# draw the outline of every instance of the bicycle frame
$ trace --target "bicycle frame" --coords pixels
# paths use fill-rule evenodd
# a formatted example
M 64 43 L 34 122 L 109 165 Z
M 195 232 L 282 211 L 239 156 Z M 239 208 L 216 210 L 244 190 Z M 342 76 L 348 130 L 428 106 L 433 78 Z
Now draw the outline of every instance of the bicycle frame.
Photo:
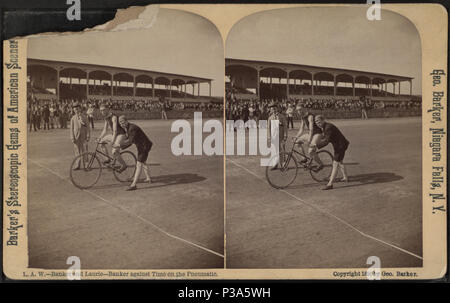
M 309 165 L 312 160 L 312 158 L 311 158 L 304 153 L 299 151 L 295 148 L 296 144 L 294 143 L 291 148 L 290 152 L 287 152 L 289 156 L 288 161 L 285 162 L 288 163 L 289 163 L 290 159 L 295 155 L 293 154 L 297 154 L 303 157 L 307 160 L 306 164 L 302 164 L 302 166 L 306 169 L 307 169 Z
M 91 158 L 89 164 L 88 163 L 88 168 L 90 168 L 94 160 L 98 153 L 99 154 L 100 154 L 109 160 L 114 162 L 113 163 L 112 166 L 113 166 L 116 159 L 104 153 L 100 150 L 99 149 L 99 145 L 103 145 L 99 142 L 98 141 L 94 152 L 94 157 Z

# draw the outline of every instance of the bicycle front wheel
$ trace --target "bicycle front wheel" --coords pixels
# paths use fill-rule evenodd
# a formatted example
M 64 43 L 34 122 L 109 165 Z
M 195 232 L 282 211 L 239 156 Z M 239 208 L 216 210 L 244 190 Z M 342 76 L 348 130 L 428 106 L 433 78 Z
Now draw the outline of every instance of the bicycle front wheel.
M 278 189 L 282 189 L 288 187 L 295 180 L 297 175 L 298 167 L 297 161 L 293 155 L 285 152 L 281 152 L 279 156 L 275 156 L 272 158 L 271 163 L 278 163 L 274 166 L 266 166 L 266 178 L 269 184 L 273 187 Z
M 94 153 L 90 152 L 86 152 L 74 158 L 70 168 L 70 173 L 69 173 L 71 181 L 75 186 L 81 189 L 86 189 L 91 187 L 95 185 L 99 179 L 101 174 L 102 168 L 99 160 Z
M 331 175 L 333 162 L 333 157 L 332 155 L 329 151 L 323 150 L 316 153 L 323 165 L 323 167 L 321 170 L 317 170 L 317 169 L 319 165 L 313 158 L 310 169 L 310 173 L 312 177 L 315 181 L 320 183 L 329 181 Z
M 126 169 L 122 172 L 118 172 L 116 168 L 113 171 L 114 175 L 119 182 L 131 182 L 133 179 L 136 170 L 136 166 L 137 160 L 135 155 L 130 151 L 124 151 L 120 153 L 120 154 L 122 158 L 126 164 Z M 116 165 L 118 165 L 118 161 L 116 161 Z

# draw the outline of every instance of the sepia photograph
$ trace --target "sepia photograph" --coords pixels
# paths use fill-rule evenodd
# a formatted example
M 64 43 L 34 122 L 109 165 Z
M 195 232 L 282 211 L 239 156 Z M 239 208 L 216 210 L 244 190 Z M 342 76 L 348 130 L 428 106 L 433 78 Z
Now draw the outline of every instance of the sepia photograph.
M 422 247 L 422 152 L 421 40 L 415 26 L 405 17 L 387 10 L 381 10 L 382 20 L 368 20 L 365 7 L 304 7 L 270 10 L 249 15 L 233 25 L 226 41 L 226 120 L 246 122 L 246 141 L 248 145 L 258 140 L 252 129 L 257 127 L 259 132 L 267 132 L 262 122 L 279 121 L 279 154 L 275 163 L 261 166 L 261 155 L 235 155 L 226 157 L 227 255 L 227 268 L 365 268 L 369 257 L 375 256 L 383 267 L 421 267 L 423 258 Z
M 196 111 L 206 118 L 223 119 L 223 42 L 214 24 L 200 16 L 176 10 L 153 7 L 134 7 L 134 15 L 157 12 L 156 21 L 147 29 L 40 36 L 29 39 L 27 66 L 28 160 L 28 221 L 29 268 L 67 269 L 66 259 L 70 256 L 78 257 L 84 269 L 144 269 L 223 268 L 224 262 L 223 159 L 221 155 L 205 157 L 200 155 L 176 156 L 171 149 L 171 142 L 177 133 L 171 128 L 173 121 L 180 119 L 191 125 Z
M 292 4 L 138 4 L 93 3 L 80 8 L 75 2 L 54 10 L 41 6 L 27 10 L 0 11 L 7 30 L 3 32 L 3 177 L 3 273 L 9 280 L 177 280 L 175 297 L 204 299 L 270 296 L 270 286 L 250 289 L 225 287 L 220 290 L 178 285 L 193 280 L 249 281 L 352 280 L 416 280 L 441 279 L 447 271 L 447 96 L 448 14 L 445 7 L 437 3 Z M 56 24 L 39 24 L 54 19 Z

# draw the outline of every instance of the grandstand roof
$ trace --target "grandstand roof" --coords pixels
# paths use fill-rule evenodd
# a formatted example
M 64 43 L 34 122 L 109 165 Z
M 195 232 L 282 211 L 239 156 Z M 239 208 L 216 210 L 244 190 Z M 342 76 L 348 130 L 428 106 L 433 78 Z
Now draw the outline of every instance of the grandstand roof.
M 92 64 L 71 62 L 48 60 L 28 58 L 28 65 L 42 65 L 50 67 L 54 69 L 65 70 L 67 76 L 71 75 L 75 77 L 81 76 L 80 72 L 83 71 L 83 77 L 85 77 L 85 72 L 87 71 L 91 72 L 98 71 L 105 71 L 110 74 L 114 75 L 121 74 L 127 74 L 136 76 L 145 75 L 152 77 L 163 77 L 174 80 L 177 79 L 181 79 L 187 83 L 206 82 L 212 81 L 214 79 L 185 75 L 181 74 L 169 73 L 151 70 L 147 70 L 112 66 Z M 126 76 L 123 76 L 123 79 L 117 78 L 115 79 L 124 81 L 128 80 Z M 68 69 L 72 70 L 67 71 Z
M 295 77 L 295 72 L 298 71 L 301 73 L 297 73 L 297 78 L 307 78 L 300 72 L 304 71 L 308 73 L 315 73 L 315 80 L 322 80 L 331 81 L 325 74 L 340 75 L 349 75 L 355 77 L 367 77 L 373 79 L 385 80 L 386 82 L 395 81 L 408 81 L 414 79 L 411 77 L 401 76 L 397 75 L 371 72 L 356 70 L 337 68 L 316 66 L 299 64 L 278 62 L 264 61 L 250 60 L 230 58 L 226 58 L 226 66 L 241 65 L 261 70 L 260 75 L 263 77 L 269 76 L 282 78 L 286 77 L 286 71 L 289 70 L 291 75 Z M 360 83 L 364 83 L 366 82 L 362 79 L 355 81 Z M 339 81 L 346 82 L 345 77 Z M 263 72 L 267 70 L 267 73 Z M 324 73 L 322 76 L 320 73 Z

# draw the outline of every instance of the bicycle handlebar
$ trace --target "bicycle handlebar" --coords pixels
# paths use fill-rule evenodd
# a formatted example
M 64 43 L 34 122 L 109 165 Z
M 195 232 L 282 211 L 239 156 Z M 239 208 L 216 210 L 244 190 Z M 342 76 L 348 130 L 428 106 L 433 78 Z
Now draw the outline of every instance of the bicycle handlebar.
M 293 142 L 300 145 L 304 143 L 302 141 L 294 142 L 299 138 L 297 137 L 293 136 L 295 137 L 290 137 L 292 141 L 295 141 Z

